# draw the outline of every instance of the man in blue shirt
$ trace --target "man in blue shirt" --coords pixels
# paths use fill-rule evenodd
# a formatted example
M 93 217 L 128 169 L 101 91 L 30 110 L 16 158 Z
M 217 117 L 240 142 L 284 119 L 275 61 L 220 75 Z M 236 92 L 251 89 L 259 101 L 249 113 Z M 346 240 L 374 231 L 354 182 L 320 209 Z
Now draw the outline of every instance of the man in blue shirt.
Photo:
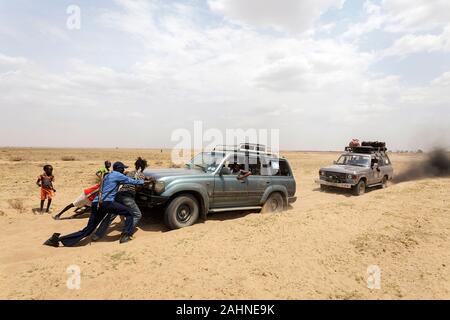
M 58 247 L 60 242 L 65 246 L 74 246 L 94 231 L 103 219 L 107 213 L 125 216 L 125 226 L 120 238 L 120 243 L 125 243 L 132 239 L 131 237 L 133 229 L 133 216 L 129 208 L 119 203 L 114 201 L 116 195 L 121 184 L 141 185 L 145 184 L 144 180 L 138 180 L 130 178 L 123 174 L 126 167 L 122 162 L 115 162 L 113 166 L 113 171 L 105 176 L 98 196 L 92 201 L 92 211 L 87 226 L 83 229 L 77 232 L 68 235 L 62 236 L 58 233 L 54 233 L 43 245 Z

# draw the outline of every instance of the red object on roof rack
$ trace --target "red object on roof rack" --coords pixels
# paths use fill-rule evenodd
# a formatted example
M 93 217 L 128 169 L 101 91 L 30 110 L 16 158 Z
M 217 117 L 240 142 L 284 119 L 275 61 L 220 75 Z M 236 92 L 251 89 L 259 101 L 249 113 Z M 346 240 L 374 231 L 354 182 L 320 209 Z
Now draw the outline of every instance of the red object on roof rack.
M 352 139 L 349 144 L 349 147 L 358 147 L 360 146 L 360 142 L 359 139 Z

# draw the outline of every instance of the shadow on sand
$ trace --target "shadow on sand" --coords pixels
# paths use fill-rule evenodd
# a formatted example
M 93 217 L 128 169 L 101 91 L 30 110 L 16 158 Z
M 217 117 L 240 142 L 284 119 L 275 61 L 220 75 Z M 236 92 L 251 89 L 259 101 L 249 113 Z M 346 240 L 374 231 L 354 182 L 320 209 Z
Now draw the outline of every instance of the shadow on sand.
M 32 208 L 32 212 L 36 215 L 49 215 L 52 213 L 50 212 L 46 212 L 46 208 L 45 207 L 43 211 L 40 210 L 40 208 Z
M 142 210 L 143 216 L 137 228 L 145 232 L 166 232 L 171 231 L 164 225 L 164 214 L 163 210 Z M 233 220 L 242 218 L 250 214 L 259 214 L 261 210 L 242 210 L 238 211 L 234 211 L 215 213 L 209 213 L 207 216 L 207 220 L 218 221 Z M 122 231 L 124 224 L 124 217 L 117 217 L 112 223 L 104 237 L 95 242 L 114 242 L 120 240 L 120 232 Z M 80 242 L 76 247 L 89 245 L 93 242 L 91 239 L 92 235 L 91 235 Z M 89 213 L 87 213 L 77 217 L 74 219 L 85 219 L 89 217 Z M 71 220 L 71 217 L 63 217 L 59 220 Z M 201 217 L 197 223 L 203 223 L 206 221 Z M 290 204 L 288 210 L 293 208 Z M 114 236 L 110 234 L 114 232 Z
M 323 190 L 319 187 L 313 189 L 314 192 L 330 193 L 347 197 L 351 197 L 355 196 L 352 191 L 352 189 L 347 189 L 335 187 L 328 187 L 324 190 Z M 374 191 L 380 189 L 380 187 L 366 187 L 365 193 L 369 193 Z

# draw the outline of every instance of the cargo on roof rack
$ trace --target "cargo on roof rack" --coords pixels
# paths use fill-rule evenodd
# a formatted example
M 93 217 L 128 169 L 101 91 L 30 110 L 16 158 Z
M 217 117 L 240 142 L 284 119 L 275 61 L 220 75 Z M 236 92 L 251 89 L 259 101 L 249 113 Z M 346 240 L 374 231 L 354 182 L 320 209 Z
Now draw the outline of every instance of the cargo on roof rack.
M 361 144 L 361 146 L 368 147 L 380 148 L 384 148 L 386 147 L 386 143 L 385 142 L 375 141 L 363 141 Z
M 384 147 L 374 148 L 376 147 L 364 146 L 361 146 L 357 147 L 345 147 L 345 151 L 357 153 L 365 153 L 369 154 L 379 152 L 386 152 L 387 150 L 388 149 Z
M 386 144 L 385 142 L 375 141 L 363 141 L 360 146 L 358 145 L 352 145 L 351 142 L 349 146 L 345 147 L 345 151 L 349 152 L 360 153 L 367 153 L 367 154 L 379 152 L 385 152 L 387 151 Z

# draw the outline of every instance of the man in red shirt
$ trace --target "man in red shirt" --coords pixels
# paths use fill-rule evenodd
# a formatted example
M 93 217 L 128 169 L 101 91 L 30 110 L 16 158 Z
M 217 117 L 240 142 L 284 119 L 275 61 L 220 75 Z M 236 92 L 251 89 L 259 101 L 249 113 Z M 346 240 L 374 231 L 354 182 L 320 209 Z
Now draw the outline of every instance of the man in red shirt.
M 61 215 L 68 210 L 74 207 L 78 209 L 82 208 L 86 206 L 90 206 L 92 202 L 97 195 L 99 191 L 100 184 L 96 184 L 96 185 L 90 187 L 86 189 L 84 189 L 80 196 L 78 198 L 68 205 L 61 211 L 56 215 L 53 217 L 55 220 L 59 220 Z M 70 218 L 73 218 L 79 214 L 75 214 L 75 215 Z

